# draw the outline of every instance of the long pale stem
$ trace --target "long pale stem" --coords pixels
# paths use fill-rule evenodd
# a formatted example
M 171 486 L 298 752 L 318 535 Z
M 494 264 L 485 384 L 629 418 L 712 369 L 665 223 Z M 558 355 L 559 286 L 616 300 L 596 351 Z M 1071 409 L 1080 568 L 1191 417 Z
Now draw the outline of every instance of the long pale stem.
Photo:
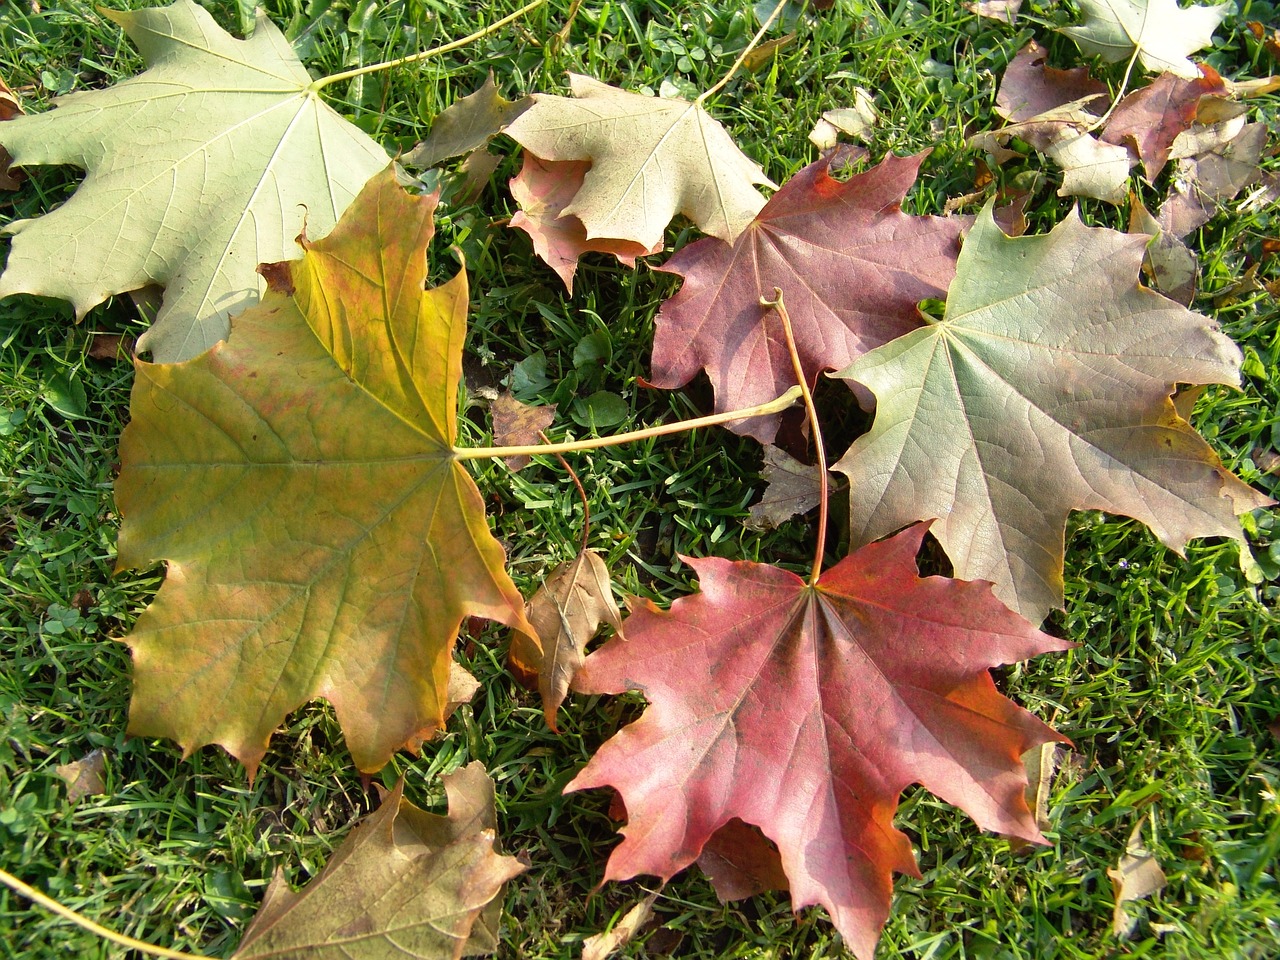
M 204 955 L 190 954 L 158 946 L 120 934 L 101 926 L 49 897 L 0 868 L 0 882 L 40 906 L 104 939 L 148 955 L 176 960 L 205 960 Z
M 699 95 L 694 102 L 697 106 L 702 104 L 730 82 L 752 51 L 757 47 L 764 36 L 780 14 L 788 0 L 779 0 L 773 11 L 724 76 L 713 86 Z
M 368 74 L 426 60 L 464 47 L 491 34 L 535 9 L 545 4 L 548 0 L 532 0 L 527 4 L 511 14 L 467 36 L 432 49 L 404 57 L 342 72 L 321 78 L 312 82 L 309 89 L 314 92 L 334 83 L 351 79 Z
M 1128 62 L 1120 86 L 1106 112 L 1087 128 L 1086 133 L 1091 133 L 1104 125 L 1118 107 L 1126 92 L 1132 71 L 1141 49 L 1136 46 Z
M 613 446 L 759 416 L 774 414 L 789 408 L 803 394 L 800 388 L 792 387 L 786 393 L 767 403 L 752 407 L 647 428 L 631 432 L 582 440 L 552 444 L 502 447 L 478 447 L 454 448 L 453 455 L 456 460 L 501 458 L 511 456 L 533 456 L 568 453 Z
M 820 426 L 815 406 L 797 349 L 790 319 L 784 303 L 782 289 L 775 287 L 773 300 L 761 298 L 760 303 L 762 307 L 775 309 L 782 322 L 785 340 L 793 367 L 804 402 L 816 449 L 819 487 L 819 513 L 815 554 L 809 582 L 810 587 L 816 586 L 822 572 L 828 517 L 829 489 L 827 463 Z

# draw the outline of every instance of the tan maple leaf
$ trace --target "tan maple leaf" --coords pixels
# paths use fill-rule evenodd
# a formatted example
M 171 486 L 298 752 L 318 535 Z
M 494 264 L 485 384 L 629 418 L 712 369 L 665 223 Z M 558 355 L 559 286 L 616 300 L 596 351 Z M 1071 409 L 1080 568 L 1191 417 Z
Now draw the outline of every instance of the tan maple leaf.
M 593 162 L 581 188 L 562 214 L 577 216 L 586 227 L 587 237 L 632 240 L 649 249 L 660 243 L 667 224 L 677 213 L 687 215 L 703 231 L 732 243 L 766 203 L 754 184 L 774 186 L 760 167 L 743 154 L 723 127 L 706 112 L 699 102 L 641 96 L 581 75 L 570 74 L 571 98 L 536 93 L 533 106 L 512 123 L 506 133 L 543 160 L 583 160 Z

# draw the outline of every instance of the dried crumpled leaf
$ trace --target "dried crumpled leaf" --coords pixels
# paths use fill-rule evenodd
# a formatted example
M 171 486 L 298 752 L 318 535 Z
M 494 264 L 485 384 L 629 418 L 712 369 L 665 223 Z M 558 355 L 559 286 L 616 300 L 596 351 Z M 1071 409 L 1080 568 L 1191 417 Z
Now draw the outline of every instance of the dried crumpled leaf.
M 479 762 L 443 777 L 449 805 L 447 816 L 427 813 L 403 798 L 403 777 L 378 808 L 349 834 L 319 876 L 300 891 L 292 891 L 278 872 L 234 956 L 237 960 L 381 960 L 408 956 L 428 960 L 442 960 L 491 951 L 496 944 L 472 940 L 476 920 L 489 908 L 507 881 L 526 869 L 517 859 L 498 853 L 492 783 Z
M 557 729 L 556 714 L 585 658 L 586 646 L 604 624 L 610 625 L 621 636 L 622 616 L 613 598 L 608 569 L 602 557 L 594 551 L 584 550 L 573 560 L 556 567 L 527 605 L 527 617 L 541 640 L 541 647 L 520 631 L 514 632 L 509 656 L 517 672 L 528 678 L 536 677 L 547 723 L 553 731 Z
M 1162 228 L 1136 195 L 1131 198 L 1128 232 L 1145 234 L 1151 237 L 1144 256 L 1144 270 L 1148 275 L 1154 288 L 1182 305 L 1190 305 L 1194 297 L 1199 265 L 1195 253 L 1177 237 Z
M 449 158 L 469 154 L 483 147 L 533 104 L 528 96 L 516 101 L 505 100 L 498 91 L 491 70 L 481 87 L 444 110 L 434 121 L 426 138 L 403 158 L 404 164 L 419 168 L 433 167 Z
M 852 106 L 825 111 L 809 135 L 809 140 L 822 151 L 833 148 L 838 141 L 838 134 L 843 133 L 856 139 L 868 139 L 879 119 L 872 95 L 862 88 L 857 86 L 854 91 L 854 102 Z
M 1176 237 L 1184 237 L 1207 222 L 1223 208 L 1226 202 L 1260 178 L 1261 170 L 1259 165 L 1268 136 L 1267 125 L 1261 122 L 1245 123 L 1242 116 L 1207 127 L 1194 127 L 1175 141 L 1171 155 L 1179 157 L 1175 172 L 1173 190 L 1159 210 L 1157 218 L 1162 228 Z M 1199 148 L 1195 154 L 1185 155 L 1193 142 Z
M 818 467 L 800 462 L 778 447 L 771 444 L 764 447 L 764 462 L 762 474 L 767 485 L 761 500 L 750 507 L 750 517 L 745 524 L 752 529 L 765 530 L 776 528 L 790 518 L 810 511 L 820 503 L 820 485 Z
M 528 405 L 518 401 L 510 391 L 505 391 L 490 403 L 490 411 L 493 423 L 493 444 L 500 446 L 528 446 L 538 442 L 540 433 L 550 426 L 555 417 L 556 405 Z M 504 463 L 515 473 L 530 464 L 532 457 L 525 455 L 503 457 Z
M 633 907 L 610 929 L 605 932 L 588 937 L 583 944 L 582 960 L 604 960 L 615 952 L 628 944 L 650 919 L 653 906 L 659 894 L 656 890 L 647 896 Z
M 1063 169 L 1063 181 L 1059 196 L 1089 196 L 1117 204 L 1124 199 L 1131 161 L 1128 149 L 1096 139 L 1091 132 L 1100 118 L 1092 106 L 1106 94 L 1106 87 L 1090 78 L 1086 67 L 1062 71 L 1047 65 L 1047 52 L 1033 41 L 1023 48 L 1007 68 L 997 93 L 996 112 L 1010 122 L 1006 127 L 970 136 L 970 144 L 987 150 L 999 163 L 1017 155 L 1003 146 L 1014 135 L 1025 140 Z
M 67 800 L 74 801 L 88 795 L 107 793 L 103 777 L 105 770 L 105 758 L 103 750 L 95 749 L 79 760 L 56 766 L 56 773 L 68 784 Z
M 1152 853 L 1143 846 L 1141 836 L 1145 816 L 1134 827 L 1126 845 L 1126 851 L 1115 868 L 1108 868 L 1107 873 L 1112 882 L 1115 904 L 1113 914 L 1113 932 L 1117 937 L 1128 938 L 1136 928 L 1138 920 L 1127 912 L 1126 904 L 1149 897 L 1163 889 L 1167 882 L 1164 872 Z

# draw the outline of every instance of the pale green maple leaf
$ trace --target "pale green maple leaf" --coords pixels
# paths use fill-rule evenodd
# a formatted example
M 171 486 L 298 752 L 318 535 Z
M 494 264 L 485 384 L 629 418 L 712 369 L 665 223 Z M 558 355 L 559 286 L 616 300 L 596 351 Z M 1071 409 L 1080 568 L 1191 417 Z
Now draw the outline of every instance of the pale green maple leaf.
M 1209 45 L 1214 31 L 1230 10 L 1229 5 L 1179 7 L 1176 0 L 1080 0 L 1079 4 L 1084 16 L 1084 24 L 1063 29 L 1085 52 L 1098 55 L 1108 62 L 1127 60 L 1137 49 L 1139 62 L 1152 72 L 1170 72 L 1187 79 L 1199 77 L 1198 67 L 1187 58 L 1190 54 Z
M 1137 283 L 1147 237 L 1085 226 L 1075 211 L 1047 235 L 1006 238 L 986 207 L 963 245 L 943 317 L 858 358 L 838 376 L 866 385 L 877 397 L 875 422 L 835 466 L 850 477 L 852 543 L 860 546 L 919 519 L 937 518 L 930 530 L 950 557 L 957 578 L 992 580 L 997 597 L 1034 622 L 1063 602 L 1064 529 L 1071 510 L 1102 510 L 1139 519 L 1174 551 L 1196 536 L 1244 537 L 1235 515 L 1271 502 L 1226 471 L 1213 450 L 1180 415 L 1170 398 L 1176 384 L 1238 383 L 1241 352 L 1213 322 Z
M 169 7 L 135 11 L 102 11 L 123 28 L 149 65 L 145 72 L 110 88 L 65 96 L 47 113 L 16 118 L 4 124 L 0 137 L 17 165 L 70 164 L 87 170 L 85 179 L 72 198 L 53 212 L 8 226 L 14 237 L 6 271 L 0 278 L 0 296 L 27 292 L 69 300 L 79 317 L 111 295 L 158 283 L 167 289 L 155 322 L 138 344 L 162 362 L 191 358 L 227 335 L 230 315 L 256 302 L 261 288 L 255 267 L 296 255 L 295 236 L 326 234 L 369 178 L 389 163 L 384 149 L 320 100 L 311 79 L 278 29 L 263 16 L 249 41 L 230 37 L 194 0 L 179 0 Z

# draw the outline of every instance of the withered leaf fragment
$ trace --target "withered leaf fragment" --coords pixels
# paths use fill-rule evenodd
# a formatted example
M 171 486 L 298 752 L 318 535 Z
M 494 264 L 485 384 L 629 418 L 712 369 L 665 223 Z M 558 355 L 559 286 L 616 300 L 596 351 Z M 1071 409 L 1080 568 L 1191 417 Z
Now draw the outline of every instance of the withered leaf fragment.
M 369 817 L 353 829 L 319 875 L 299 892 L 292 891 L 278 872 L 233 958 L 240 960 L 376 960 L 409 957 L 425 960 L 451 960 L 493 950 L 494 944 L 477 944 L 472 935 L 478 918 L 489 908 L 507 881 L 525 870 L 519 861 L 496 851 L 493 785 L 479 762 L 443 777 L 449 805 L 447 816 L 427 813 L 403 798 L 403 778 Z
M 586 646 L 606 623 L 621 634 L 622 616 L 613 598 L 608 568 L 600 554 L 588 549 L 580 552 L 575 559 L 557 567 L 529 602 L 526 613 L 541 641 L 540 646 L 518 631 L 514 634 L 510 654 L 514 666 L 525 676 L 536 676 L 547 722 L 553 731 L 557 729 L 556 714 L 583 662 Z

